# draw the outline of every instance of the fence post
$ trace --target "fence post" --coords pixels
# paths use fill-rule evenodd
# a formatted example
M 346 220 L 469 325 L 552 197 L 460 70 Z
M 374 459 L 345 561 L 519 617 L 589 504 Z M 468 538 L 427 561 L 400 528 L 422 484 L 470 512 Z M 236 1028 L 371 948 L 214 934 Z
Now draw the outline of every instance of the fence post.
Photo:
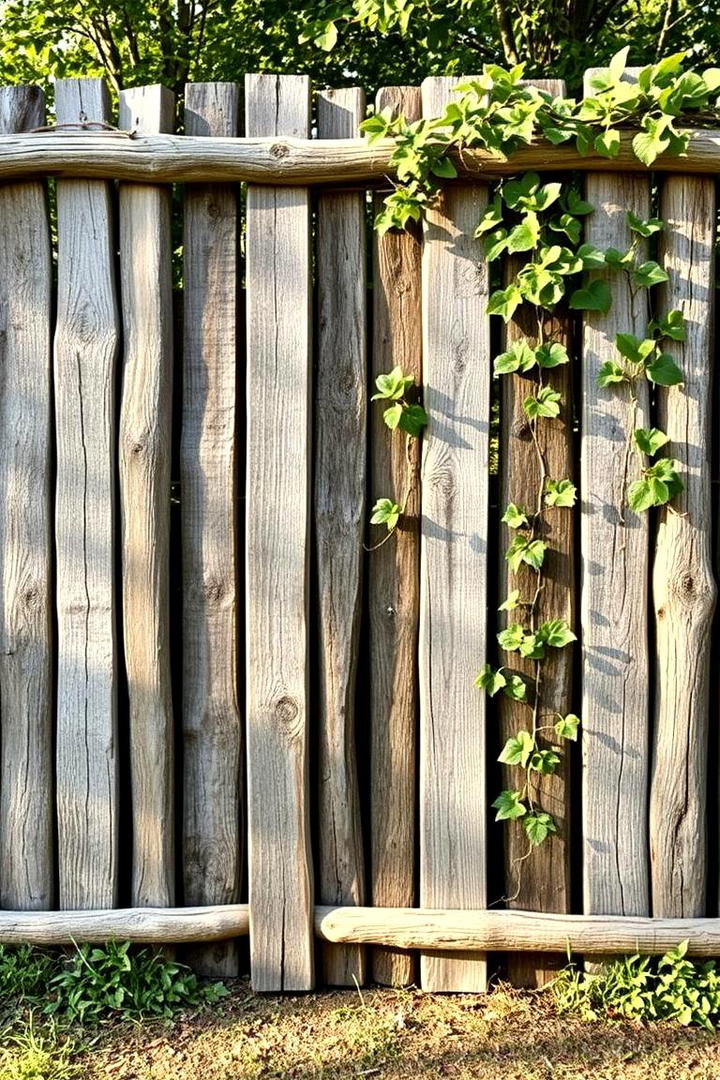
M 184 764 L 183 863 L 185 904 L 232 903 L 238 899 L 242 863 L 241 782 L 242 732 L 238 685 L 239 665 L 237 450 L 237 400 L 238 190 L 235 184 L 186 185 L 183 223 L 184 321 L 183 382 L 180 463 L 181 531 L 183 574 L 183 734 Z M 185 128 L 187 135 L 236 136 L 238 131 L 238 86 L 233 83 L 187 84 L 185 95 Z M 238 975 L 238 943 L 232 940 L 192 950 L 188 960 L 205 975 Z
M 415 902 L 415 850 L 417 803 L 416 764 L 418 719 L 417 647 L 419 607 L 420 441 L 414 439 L 407 456 L 405 440 L 389 431 L 383 420 L 383 409 L 376 402 L 370 415 L 370 506 L 380 497 L 401 496 L 410 487 L 409 468 L 413 473 L 413 483 L 401 523 L 394 537 L 368 556 L 369 678 L 371 743 L 371 797 L 370 802 L 372 903 L 376 906 L 411 907 Z M 372 379 L 398 365 L 422 385 L 421 248 L 419 225 L 414 232 L 392 230 L 382 235 L 373 232 L 373 343 L 371 361 Z M 416 958 L 411 951 L 379 947 L 372 950 L 373 980 L 391 986 L 411 984 L 415 980 Z M 421 89 L 412 87 L 387 87 L 377 92 L 376 111 L 389 107 L 411 122 L 421 118 Z M 381 210 L 383 195 L 374 195 L 374 212 Z M 379 530 L 372 530 L 371 539 L 375 543 Z
M 130 775 L 133 834 L 131 904 L 169 907 L 175 900 L 173 761 L 173 711 L 170 660 L 169 574 L 170 570 L 170 483 L 173 369 L 172 296 L 171 188 L 146 184 L 121 184 L 119 190 L 120 276 L 124 338 L 119 444 L 122 567 L 123 635 L 129 707 Z M 161 85 L 122 90 L 119 96 L 119 127 L 144 133 L 173 131 L 175 97 Z
M 487 204 L 486 184 L 448 186 L 439 203 L 427 212 L 423 258 L 423 367 L 425 403 L 430 419 L 423 448 L 420 592 L 420 899 L 422 907 L 483 908 L 486 904 L 487 813 L 485 775 L 485 697 L 473 685 L 486 649 L 487 626 L 488 480 L 490 401 L 490 338 L 487 312 L 488 268 L 473 232 Z M 483 991 L 486 986 L 485 954 L 425 954 L 421 958 L 422 988 L 429 991 Z M 454 79 L 427 79 L 422 86 L 423 114 L 438 116 L 450 98 Z
M 246 553 L 247 623 L 249 879 L 252 984 L 257 991 L 306 990 L 314 986 L 313 891 L 309 828 L 308 738 L 308 625 L 310 480 L 311 300 L 310 197 L 307 188 L 248 186 L 247 208 L 247 383 L 248 413 Z M 279 135 L 309 136 L 310 126 L 310 85 L 306 77 L 249 74 L 246 78 L 246 134 L 251 137 Z
M 0 527 L 0 697 L 2 713 L 0 776 L 0 907 L 14 909 L 50 908 L 53 904 L 53 673 L 52 518 L 50 457 L 52 432 L 51 399 L 51 256 L 46 187 L 41 180 L 0 185 Z M 7 134 L 39 127 L 45 120 L 44 96 L 37 86 L 0 87 L 0 133 Z
M 116 582 L 115 486 L 116 482 L 116 365 L 120 331 L 116 292 L 111 185 L 101 180 L 70 180 L 57 182 L 58 276 L 58 308 L 55 341 L 55 406 L 57 437 L 56 521 L 58 652 L 57 779 L 60 903 L 62 908 L 113 907 L 117 899 L 118 832 Z M 109 95 L 100 79 L 68 79 L 55 82 L 57 123 L 110 120 Z
M 366 892 L 355 739 L 356 682 L 362 602 L 362 573 L 366 494 L 366 415 L 367 407 L 365 225 L 365 194 L 320 191 L 317 204 L 316 270 L 318 301 L 314 508 L 318 601 L 316 621 L 319 650 L 319 797 L 319 887 L 321 903 L 363 905 Z M 318 137 L 324 139 L 355 138 L 364 115 L 364 92 L 358 88 L 322 91 L 318 96 Z M 323 980 L 330 985 L 351 986 L 364 983 L 366 950 L 360 946 L 323 945 Z

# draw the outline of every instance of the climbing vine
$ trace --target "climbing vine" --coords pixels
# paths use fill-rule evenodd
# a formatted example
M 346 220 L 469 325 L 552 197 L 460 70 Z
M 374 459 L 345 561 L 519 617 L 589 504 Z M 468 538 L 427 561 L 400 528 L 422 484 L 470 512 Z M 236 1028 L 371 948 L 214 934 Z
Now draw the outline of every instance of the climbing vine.
M 549 475 L 540 426 L 558 421 L 563 402 L 552 373 L 571 361 L 565 343 L 547 330 L 560 303 L 572 311 L 608 313 L 613 303 L 613 282 L 622 279 L 630 296 L 633 323 L 648 326 L 643 338 L 627 331 L 616 335 L 616 357 L 603 363 L 596 375 L 598 386 L 625 395 L 628 409 L 625 486 L 618 518 L 667 504 L 684 489 L 678 463 L 667 454 L 668 436 L 658 429 L 637 426 L 638 384 L 645 378 L 654 388 L 681 385 L 684 377 L 665 345 L 686 338 L 682 312 L 653 313 L 650 290 L 669 279 L 662 265 L 642 253 L 664 226 L 659 218 L 642 219 L 630 212 L 625 215 L 632 239 L 627 250 L 601 249 L 583 239 L 583 221 L 593 210 L 574 183 L 544 182 L 536 172 L 501 181 L 476 230 L 490 264 L 504 255 L 523 254 L 524 263 L 510 282 L 490 295 L 487 311 L 508 323 L 522 304 L 534 309 L 537 333 L 513 341 L 492 363 L 495 378 L 514 375 L 528 381 L 523 407 L 537 463 L 538 487 L 531 506 L 510 501 L 501 518 L 513 536 L 505 555 L 511 576 L 527 566 L 533 574 L 531 589 L 512 588 L 498 610 L 507 613 L 507 625 L 497 635 L 498 646 L 509 660 L 497 667 L 486 662 L 475 684 L 492 697 L 500 693 L 527 708 L 527 722 L 506 740 L 498 761 L 523 770 L 522 785 L 501 791 L 493 803 L 497 821 L 520 820 L 528 841 L 528 854 L 558 828 L 534 795 L 543 778 L 559 769 L 563 745 L 578 738 L 579 716 L 550 712 L 543 699 L 543 671 L 552 653 L 570 646 L 577 637 L 564 618 L 541 616 L 547 555 L 553 544 L 548 507 L 572 511 L 578 496 L 571 478 Z M 457 175 L 456 163 L 466 148 L 481 147 L 506 156 L 540 135 L 555 145 L 572 140 L 582 156 L 592 150 L 611 159 L 620 154 L 623 127 L 633 125 L 632 151 L 648 167 L 663 153 L 683 154 L 689 141 L 688 116 L 696 127 L 718 103 L 712 98 L 720 86 L 720 69 L 698 73 L 683 69 L 684 53 L 642 69 L 635 83 L 624 80 L 627 48 L 591 77 L 592 96 L 577 102 L 522 85 L 522 64 L 508 71 L 488 65 L 480 78 L 460 84 L 442 116 L 409 123 L 386 110 L 369 118 L 363 126 L 370 141 L 391 136 L 396 143 L 391 162 L 398 179 L 375 222 L 379 233 L 418 221 L 445 181 Z M 408 440 L 419 437 L 428 419 L 421 405 L 406 398 L 414 380 L 399 368 L 378 378 L 376 397 L 386 402 L 385 420 L 389 427 L 403 429 Z M 410 470 L 408 491 L 399 503 L 389 496 L 377 501 L 371 520 L 393 532 L 401 519 L 413 480 Z M 532 678 L 512 669 L 514 655 L 532 661 Z

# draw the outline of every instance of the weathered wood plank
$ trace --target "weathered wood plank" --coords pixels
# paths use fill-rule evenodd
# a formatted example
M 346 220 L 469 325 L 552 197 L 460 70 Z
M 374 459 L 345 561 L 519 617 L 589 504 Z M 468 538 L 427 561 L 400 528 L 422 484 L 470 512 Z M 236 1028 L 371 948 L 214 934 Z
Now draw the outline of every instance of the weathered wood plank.
M 233 185 L 212 185 L 186 188 L 184 206 L 184 331 L 182 421 L 180 451 L 181 537 L 183 576 L 183 695 L 182 714 L 184 757 L 183 871 L 185 902 L 191 905 L 237 901 L 242 861 L 241 782 L 242 733 L 238 683 L 239 659 L 237 457 L 237 409 L 238 191 Z M 196 136 L 233 136 L 238 130 L 238 89 L 235 83 L 188 84 L 185 97 L 185 129 Z M 232 976 L 238 974 L 237 944 L 230 942 L 193 952 L 189 962 L 204 974 Z
M 636 386 L 637 406 L 633 408 L 628 387 L 599 389 L 596 378 L 603 361 L 617 359 L 615 334 L 625 331 L 644 338 L 649 317 L 641 294 L 634 300 L 625 278 L 615 273 L 611 282 L 613 304 L 609 314 L 587 313 L 584 318 L 583 339 L 581 445 L 581 536 L 582 558 L 581 617 L 583 637 L 583 697 L 581 715 L 583 764 L 584 904 L 586 913 L 642 915 L 649 911 L 649 858 L 647 825 L 649 760 L 648 564 L 649 530 L 647 515 L 634 514 L 626 505 L 627 485 L 637 477 L 636 459 L 631 442 L 634 428 L 649 426 L 649 398 L 646 380 Z M 586 220 L 585 239 L 602 249 L 626 250 L 632 241 L 625 212 L 648 218 L 650 210 L 650 181 L 643 176 L 587 174 L 586 198 L 596 209 Z
M 167 183 L 249 182 L 291 186 L 330 183 L 386 183 L 395 143 L 390 139 L 368 145 L 365 139 L 348 140 L 339 146 L 333 141 L 286 138 L 204 139 L 182 136 L 162 135 L 129 137 L 127 133 L 67 131 L 61 132 L 0 136 L 0 180 L 44 173 L 60 178 L 85 177 Z M 619 154 L 611 159 L 591 151 L 580 157 L 573 143 L 555 147 L 542 139 L 514 151 L 510 159 L 485 149 L 464 147 L 452 155 L 462 178 L 484 179 L 512 175 L 525 170 L 615 172 L 647 174 L 647 168 L 635 155 L 631 146 L 634 130 L 621 131 Z M 652 166 L 654 172 L 716 175 L 720 167 L 720 130 L 698 130 L 690 133 L 688 150 L 685 156 L 661 155 Z
M 483 907 L 486 902 L 485 700 L 474 687 L 474 678 L 486 649 L 486 563 L 488 539 L 488 496 L 490 340 L 487 314 L 488 274 L 479 243 L 473 239 L 474 228 L 488 201 L 485 186 L 453 186 L 427 215 L 422 270 L 425 405 L 430 418 L 423 449 L 420 591 L 420 897 L 422 906 Z M 421 982 L 424 990 L 480 991 L 486 989 L 485 955 L 469 953 L 459 957 L 421 956 Z M 434 115 L 449 98 L 453 79 L 427 79 L 422 86 L 423 114 Z
M 661 191 L 660 215 L 666 224 L 661 243 L 662 262 L 670 277 L 659 296 L 659 312 L 680 309 L 686 320 L 686 342 L 665 342 L 662 349 L 674 356 L 684 375 L 684 385 L 657 390 L 658 422 L 669 437 L 668 455 L 678 460 L 685 489 L 660 516 L 653 574 L 656 639 L 656 689 L 653 756 L 650 793 L 650 841 L 653 915 L 668 917 L 694 917 L 705 912 L 708 861 L 706 827 L 708 746 L 710 698 L 710 633 L 717 592 L 712 567 L 711 469 L 710 455 L 713 349 L 714 249 L 716 222 L 715 183 L 710 179 L 668 177 Z
M 558 829 L 527 859 L 528 839 L 520 822 L 505 822 L 505 881 L 510 907 L 541 911 L 568 911 L 570 900 L 569 820 L 570 802 L 570 765 L 567 753 L 559 770 L 533 786 L 534 804 L 552 816 Z M 538 503 L 541 468 L 523 405 L 532 385 L 524 376 L 512 375 L 501 378 L 500 479 L 501 511 L 511 502 L 534 509 Z M 543 588 L 536 611 L 536 623 L 563 617 L 572 628 L 575 617 L 575 595 L 574 512 L 566 508 L 542 507 L 549 547 L 543 567 Z M 572 364 L 553 369 L 546 380 L 561 394 L 561 411 L 558 419 L 540 420 L 537 426 L 537 438 L 547 477 L 557 480 L 567 478 L 574 481 Z M 552 650 L 542 665 L 542 713 L 566 715 L 572 708 L 572 649 Z M 508 979 L 518 986 L 543 986 L 567 960 L 564 954 L 544 956 L 534 952 L 508 956 Z M 501 744 L 522 729 L 532 730 L 527 707 L 502 696 L 499 700 Z M 507 562 L 500 558 L 500 584 L 501 600 L 515 587 L 523 597 L 534 595 L 537 575 L 524 565 L 518 574 L 511 574 Z M 506 329 L 506 348 L 521 338 L 538 344 L 538 328 L 534 310 L 523 304 Z M 562 341 L 572 354 L 572 322 L 565 311 L 544 322 L 544 339 Z M 557 96 L 565 96 L 565 86 L 561 80 L 534 80 L 532 84 Z M 513 656 L 512 667 L 534 680 L 534 662 Z M 505 267 L 508 283 L 524 263 L 517 255 Z M 505 553 L 512 539 L 510 528 L 501 524 L 500 550 Z M 519 769 L 505 766 L 506 786 L 517 787 Z M 498 626 L 503 629 L 509 619 L 503 615 Z M 541 744 L 550 747 L 554 740 L 541 738 Z
M 0 189 L 0 702 L 0 908 L 43 909 L 53 905 L 53 678 L 51 454 L 51 321 L 52 311 L 50 238 L 46 189 L 41 181 L 4 184 Z M 0 87 L 0 134 L 36 127 L 44 123 L 45 107 L 43 92 L 35 86 Z
M 117 666 L 115 561 L 116 367 L 119 339 L 119 315 L 116 303 L 111 191 L 103 181 L 68 180 L 57 183 L 58 275 L 58 306 L 55 339 L 55 406 L 57 437 L 56 531 L 58 640 L 57 783 L 60 906 L 64 908 L 109 907 L 116 901 L 118 844 L 117 789 Z M 55 87 L 56 115 L 59 123 L 110 119 L 109 98 L 101 79 L 58 80 Z
M 315 912 L 315 932 L 320 937 L 330 941 L 369 944 L 380 942 L 407 949 L 439 950 L 450 955 L 471 950 L 495 951 L 532 950 L 555 953 L 571 951 L 601 956 L 635 953 L 662 954 L 687 938 L 690 954 L 697 956 L 720 956 L 720 922 L 717 918 L 665 919 L 625 916 L 600 916 L 539 913 L 515 910 L 446 910 L 350 907 L 331 909 L 316 907 Z
M 319 890 L 322 903 L 364 904 L 365 880 L 355 741 L 356 680 L 362 598 L 362 571 L 365 512 L 367 377 L 366 344 L 365 194 L 321 193 L 317 205 L 316 277 L 318 293 L 318 330 L 315 423 L 315 538 L 317 555 L 319 695 L 318 707 L 319 739 Z M 318 95 L 318 135 L 324 139 L 356 137 L 365 109 L 362 89 L 325 90 Z M 352 946 L 323 946 L 324 981 L 330 985 L 351 986 L 365 982 L 365 950 Z
M 249 920 L 247 904 L 185 908 L 163 908 L 147 907 L 86 911 L 0 912 L 0 945 L 29 944 L 43 946 L 71 945 L 115 941 L 168 945 L 188 943 L 221 941 L 248 934 Z
M 247 592 L 248 778 L 250 927 L 252 983 L 256 991 L 309 990 L 314 981 L 312 919 L 313 892 L 309 829 L 308 725 L 308 609 L 311 361 L 310 340 L 311 269 L 309 192 L 303 189 L 252 188 L 248 188 L 247 239 L 248 400 L 253 403 L 248 417 L 246 571 Z M 303 137 L 309 133 L 309 80 L 303 76 L 250 75 L 246 77 L 247 130 L 250 135 L 283 133 Z
M 370 420 L 370 505 L 383 496 L 401 497 L 408 488 L 410 468 L 415 479 L 401 523 L 393 539 L 370 553 L 367 561 L 369 624 L 369 674 L 371 753 L 371 889 L 373 906 L 411 906 L 415 900 L 416 772 L 418 709 L 417 649 L 419 605 L 420 440 L 412 440 L 409 463 L 404 439 L 387 430 L 379 404 L 373 405 Z M 421 279 L 421 246 L 419 232 L 373 233 L 373 328 L 372 379 L 398 365 L 422 384 Z M 372 952 L 372 974 L 375 982 L 392 986 L 414 983 L 417 962 L 410 952 L 378 948 Z M 421 97 L 419 87 L 388 87 L 377 92 L 376 110 L 389 107 L 412 122 L 421 116 Z M 382 197 L 375 196 L 374 213 L 381 211 Z
M 134 905 L 172 905 L 175 897 L 173 764 L 173 711 L 170 662 L 169 587 L 170 480 L 173 370 L 170 189 L 158 186 L 121 184 L 119 194 L 120 272 L 124 342 L 119 439 L 119 451 L 124 649 L 129 701 L 130 769 L 133 831 L 131 900 Z M 174 94 L 160 85 L 120 91 L 119 126 L 144 132 L 171 131 L 174 125 Z

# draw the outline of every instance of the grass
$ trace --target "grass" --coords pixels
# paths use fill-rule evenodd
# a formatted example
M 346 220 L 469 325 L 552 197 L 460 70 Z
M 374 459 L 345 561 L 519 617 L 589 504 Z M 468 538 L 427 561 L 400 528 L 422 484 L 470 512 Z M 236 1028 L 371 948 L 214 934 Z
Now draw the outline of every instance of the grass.
M 90 1049 L 76 1032 L 74 1049 L 58 1029 L 33 1028 L 34 1048 L 21 1035 L 17 1045 L 6 1044 L 0 1059 L 0 1080 L 70 1080 L 76 1076 L 94 1080 L 344 1080 L 362 1077 L 402 1080 L 450 1077 L 459 1080 L 648 1080 L 717 1080 L 720 1076 L 720 1042 L 712 1032 L 677 1025 L 606 1020 L 589 1022 L 559 1014 L 550 993 L 517 992 L 502 986 L 485 996 L 425 995 L 418 991 L 367 989 L 278 998 L 254 995 L 242 980 L 220 1002 L 180 1014 L 170 1021 L 119 1022 L 94 1030 Z

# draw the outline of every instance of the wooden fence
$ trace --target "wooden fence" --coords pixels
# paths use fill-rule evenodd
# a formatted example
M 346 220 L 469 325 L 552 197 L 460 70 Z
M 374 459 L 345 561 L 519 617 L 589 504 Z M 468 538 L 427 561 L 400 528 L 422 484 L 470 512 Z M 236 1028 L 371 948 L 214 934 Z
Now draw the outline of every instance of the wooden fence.
M 685 387 L 638 398 L 639 417 L 668 431 L 686 482 L 676 511 L 624 518 L 619 514 L 628 434 L 627 404 L 596 386 L 597 367 L 614 356 L 615 332 L 645 329 L 622 286 L 611 313 L 564 319 L 562 330 L 576 359 L 563 377 L 566 408 L 543 450 L 555 470 L 578 484 L 579 503 L 565 518 L 543 605 L 572 624 L 581 640 L 548 674 L 554 709 L 582 716 L 582 761 L 570 759 L 544 797 L 560 828 L 516 876 L 519 833 L 491 823 L 500 741 L 523 721 L 512 704 L 486 700 L 473 683 L 484 661 L 495 657 L 496 607 L 505 594 L 503 505 L 538 485 L 522 409 L 524 379 L 513 375 L 500 395 L 490 373 L 501 340 L 487 313 L 491 274 L 473 229 L 488 201 L 490 177 L 530 167 L 585 170 L 588 240 L 603 248 L 627 246 L 626 210 L 649 216 L 653 177 L 624 151 L 616 162 L 540 147 L 508 164 L 466 154 L 476 173 L 447 186 L 420 229 L 380 236 L 369 228 L 368 191 L 378 205 L 390 148 L 368 148 L 356 138 L 366 102 L 358 89 L 312 92 L 305 76 L 251 75 L 245 80 L 243 122 L 235 84 L 188 85 L 181 137 L 173 137 L 174 100 L 161 86 L 122 91 L 117 122 L 100 80 L 56 82 L 54 130 L 47 131 L 43 96 L 35 87 L 0 90 L 0 941 L 141 940 L 189 943 L 189 960 L 203 973 L 233 976 L 244 968 L 239 939 L 249 931 L 252 981 L 257 990 L 304 990 L 315 985 L 316 938 L 321 941 L 319 982 L 421 983 L 428 990 L 483 990 L 491 952 L 503 951 L 516 982 L 542 983 L 570 944 L 589 955 L 636 948 L 657 951 L 688 936 L 694 953 L 719 954 L 716 672 L 711 675 L 717 499 L 712 497 L 714 243 L 720 135 L 705 131 L 692 140 L 688 158 L 659 162 L 659 213 L 665 220 L 666 305 L 684 312 L 689 337 L 671 347 L 685 371 Z M 405 448 L 369 401 L 373 380 L 397 364 L 417 378 L 431 423 L 409 462 L 418 471 L 398 533 L 374 551 L 368 508 L 407 483 Z M 450 98 L 453 80 L 433 78 L 416 88 L 383 88 L 376 102 L 412 117 L 436 114 Z M 507 327 L 507 341 L 527 330 L 519 320 Z

